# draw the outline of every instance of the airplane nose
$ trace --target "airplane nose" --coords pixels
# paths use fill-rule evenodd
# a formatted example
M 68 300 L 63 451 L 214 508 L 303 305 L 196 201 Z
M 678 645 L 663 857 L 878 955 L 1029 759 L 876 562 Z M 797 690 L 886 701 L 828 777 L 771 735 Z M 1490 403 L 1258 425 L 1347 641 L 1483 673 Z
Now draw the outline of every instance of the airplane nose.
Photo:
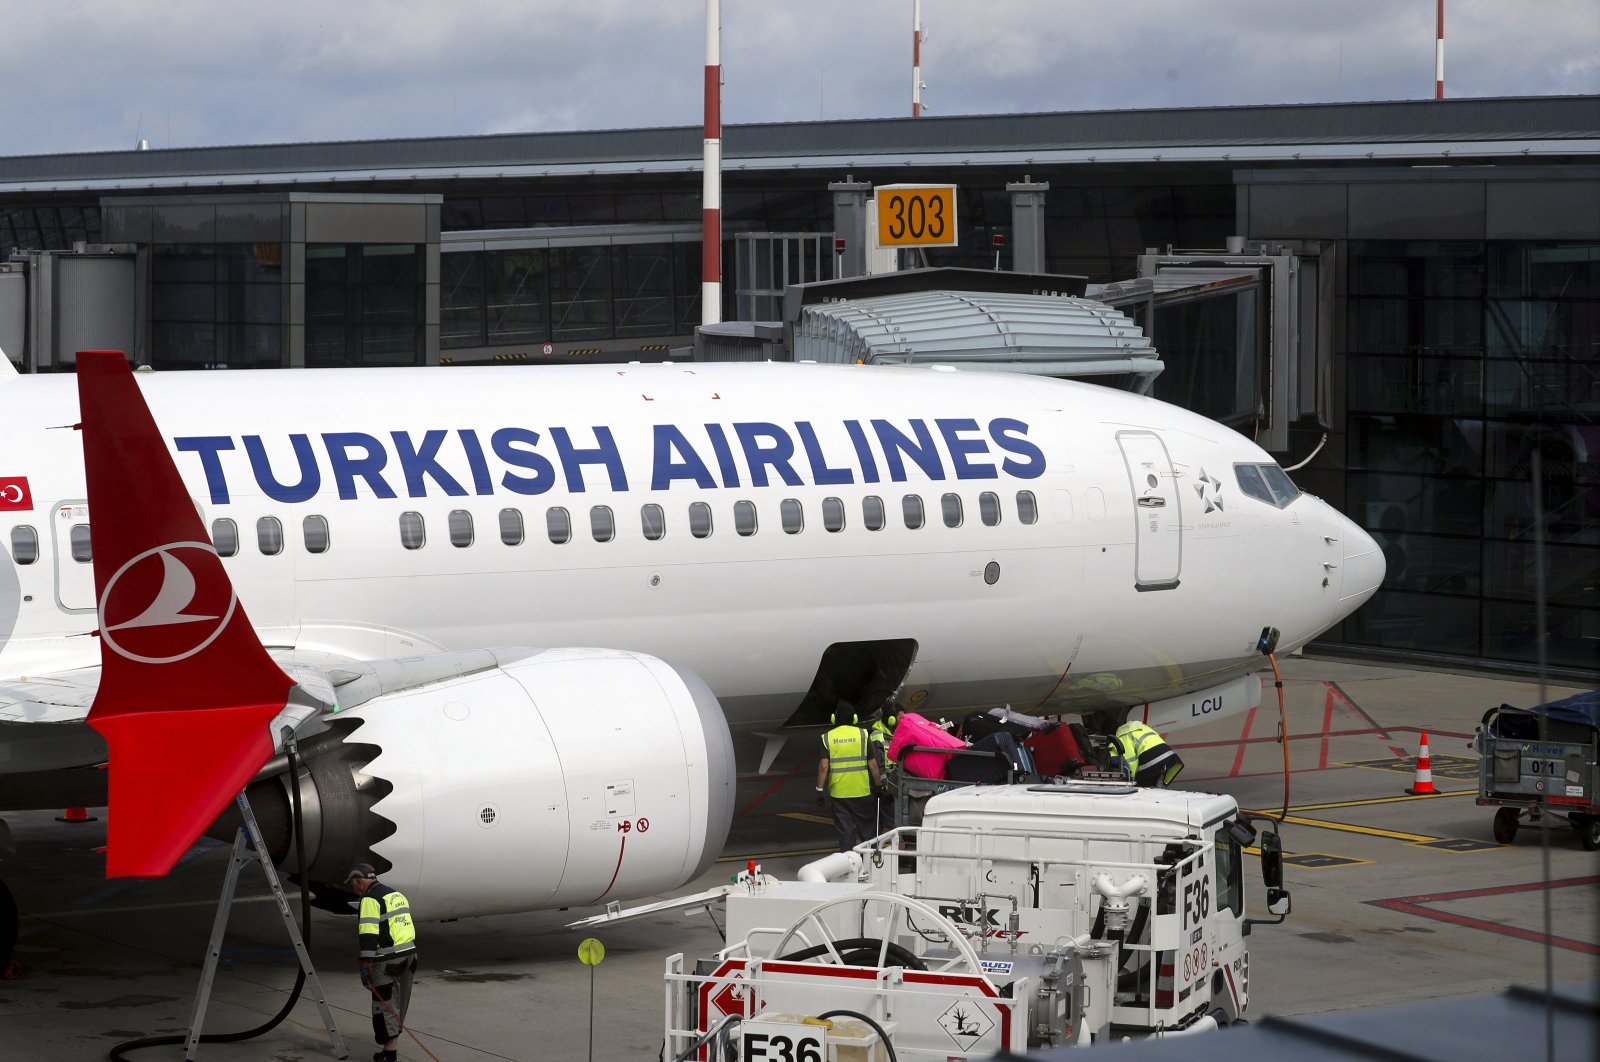
M 1345 545 L 1340 601 L 1341 609 L 1352 610 L 1368 599 L 1382 583 L 1386 570 L 1385 557 L 1377 542 L 1363 530 L 1347 520 L 1343 538 Z

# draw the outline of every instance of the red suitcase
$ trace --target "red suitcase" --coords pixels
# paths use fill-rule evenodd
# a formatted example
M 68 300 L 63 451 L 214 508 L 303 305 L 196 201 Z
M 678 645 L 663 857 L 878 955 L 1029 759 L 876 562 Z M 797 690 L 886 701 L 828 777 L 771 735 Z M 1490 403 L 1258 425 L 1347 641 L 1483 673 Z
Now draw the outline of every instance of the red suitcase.
M 1024 744 L 1032 752 L 1038 773 L 1045 778 L 1061 775 L 1073 775 L 1085 765 L 1086 758 L 1070 726 L 1063 724 L 1051 729 L 1036 731 L 1027 738 Z

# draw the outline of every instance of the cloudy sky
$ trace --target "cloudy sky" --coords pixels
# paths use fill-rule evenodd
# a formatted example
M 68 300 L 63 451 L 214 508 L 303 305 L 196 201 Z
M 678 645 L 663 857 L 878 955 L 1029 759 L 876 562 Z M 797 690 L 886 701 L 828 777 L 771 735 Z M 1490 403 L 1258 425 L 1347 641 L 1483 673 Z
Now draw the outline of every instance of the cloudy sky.
M 1 28 L 0 155 L 131 148 L 141 135 L 160 147 L 699 124 L 704 56 L 704 0 L 280 0 L 269 4 L 222 0 L 24 0 L 8 4 Z M 1180 106 L 1425 98 L 1433 94 L 1434 0 L 923 0 L 925 103 L 933 115 Z M 723 0 L 724 122 L 734 123 L 909 115 L 912 0 Z M 1600 0 L 1447 0 L 1446 89 L 1450 97 L 1600 93 Z

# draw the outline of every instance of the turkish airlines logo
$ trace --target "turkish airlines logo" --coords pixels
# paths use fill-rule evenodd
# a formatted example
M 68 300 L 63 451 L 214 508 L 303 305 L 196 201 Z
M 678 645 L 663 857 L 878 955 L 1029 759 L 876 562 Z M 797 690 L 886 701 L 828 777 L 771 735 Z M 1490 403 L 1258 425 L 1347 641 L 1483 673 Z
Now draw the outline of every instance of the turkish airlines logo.
M 216 640 L 230 620 L 238 604 L 231 583 L 222 571 L 214 546 L 201 542 L 178 542 L 143 551 L 121 566 L 107 583 L 98 605 L 102 639 L 113 651 L 130 660 L 148 664 L 170 664 L 195 656 Z M 208 577 L 197 581 L 196 572 Z
M 0 511 L 17 511 L 32 510 L 33 504 L 27 477 L 0 477 Z

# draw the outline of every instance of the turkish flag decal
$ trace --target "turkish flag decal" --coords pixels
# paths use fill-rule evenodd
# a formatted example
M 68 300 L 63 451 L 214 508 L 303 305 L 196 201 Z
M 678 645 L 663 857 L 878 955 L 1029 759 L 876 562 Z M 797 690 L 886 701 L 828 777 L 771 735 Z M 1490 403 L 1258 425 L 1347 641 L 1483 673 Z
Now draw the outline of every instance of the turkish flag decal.
M 33 503 L 27 477 L 6 477 L 0 476 L 0 511 L 33 510 Z

